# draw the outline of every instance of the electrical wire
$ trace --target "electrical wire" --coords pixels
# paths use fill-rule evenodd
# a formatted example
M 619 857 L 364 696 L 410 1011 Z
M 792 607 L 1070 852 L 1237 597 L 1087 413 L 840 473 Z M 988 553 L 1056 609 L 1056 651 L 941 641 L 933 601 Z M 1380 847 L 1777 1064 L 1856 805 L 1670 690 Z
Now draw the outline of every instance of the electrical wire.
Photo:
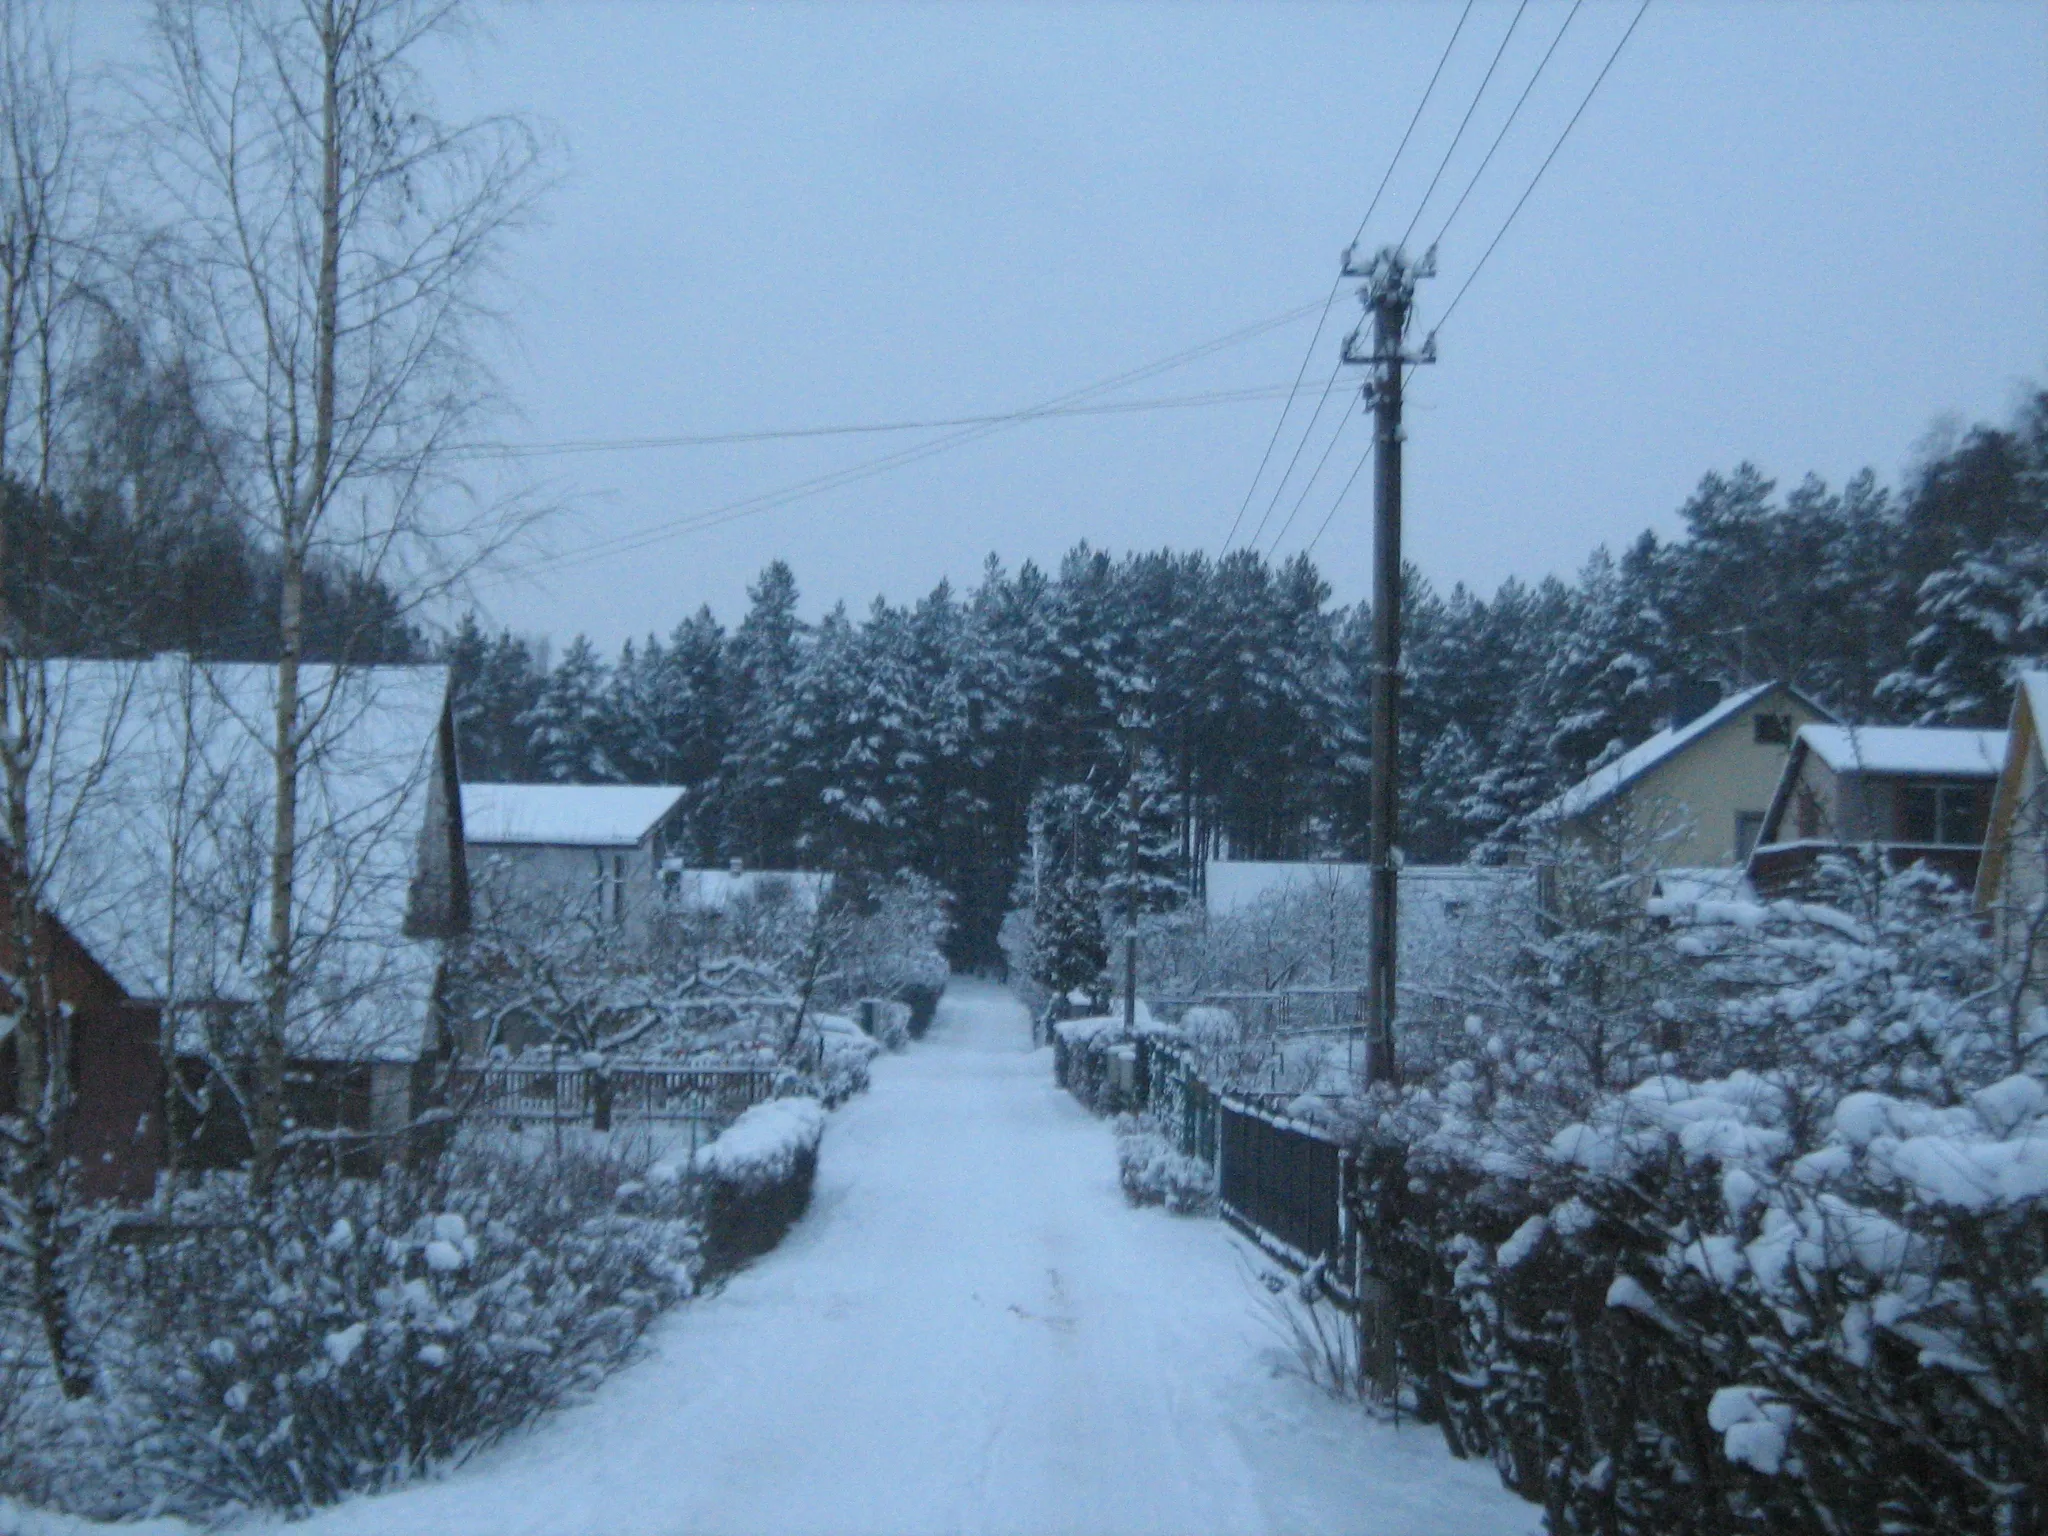
M 1521 0 L 1454 135 L 1408 225 L 1402 235 L 1400 245 L 1406 246 L 1429 203 L 1498 67 L 1528 6 L 1529 0 Z
M 1348 411 L 1339 416 L 1337 429 L 1326 446 L 1318 462 L 1267 550 L 1266 557 L 1268 561 L 1274 558 L 1281 544 L 1316 484 L 1353 417 Z
M 717 525 L 848 484 L 985 437 L 1009 426 L 1041 418 L 1072 404 L 1198 360 L 1310 315 L 1321 306 L 1319 300 L 1297 307 L 1144 366 L 890 454 L 680 518 L 588 545 L 573 554 L 520 563 L 497 574 L 492 584 L 546 570 L 565 570 L 642 548 L 682 533 Z
M 1361 456 L 1315 534 L 1303 548 L 1304 556 L 1311 554 L 1346 499 L 1360 474 L 1373 455 L 1373 449 L 1369 447 L 1365 454 Z
M 613 439 L 572 439 L 532 444 L 478 446 L 451 451 L 451 457 L 478 459 L 544 457 L 792 440 L 823 437 L 936 430 L 1011 421 L 1016 412 L 956 417 L 705 434 Z M 1291 392 L 1288 385 L 1279 384 L 1127 401 L 1049 408 L 1040 413 L 1046 418 L 1127 413 L 1283 398 Z
M 1583 4 L 1584 0 L 1575 1 L 1497 134 L 1432 243 L 1439 246 L 1462 210 L 1519 114 Z
M 1355 249 L 1379 204 L 1472 11 L 1475 0 L 1467 0 L 1420 100 L 1352 238 L 1351 245 Z M 1220 551 L 1227 553 L 1236 536 L 1290 414 L 1294 396 L 1290 393 Z M 1337 376 L 1335 370 L 1304 433 L 1249 543 L 1254 546 L 1297 462 Z M 1345 277 L 1341 268 L 1324 303 L 1321 318 L 1305 352 L 1294 384 L 1297 391 L 1306 373 Z
M 1473 284 L 1527 202 L 1616 61 L 1649 7 L 1650 0 L 1641 0 L 1639 8 L 1577 108 L 1526 188 L 1432 330 L 1432 334 L 1447 322 Z

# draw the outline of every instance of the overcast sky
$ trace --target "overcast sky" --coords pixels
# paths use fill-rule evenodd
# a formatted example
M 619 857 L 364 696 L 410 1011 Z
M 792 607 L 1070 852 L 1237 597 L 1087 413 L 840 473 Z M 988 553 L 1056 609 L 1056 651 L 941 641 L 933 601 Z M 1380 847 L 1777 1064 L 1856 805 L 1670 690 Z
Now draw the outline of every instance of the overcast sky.
M 549 0 L 488 8 L 490 33 L 439 74 L 444 110 L 524 109 L 549 122 L 566 152 L 545 222 L 509 250 L 517 350 L 503 370 L 526 444 L 913 421 L 1016 410 L 1129 372 L 1321 298 L 1461 14 L 1458 5 L 704 5 Z M 1407 551 L 1439 586 L 1572 571 L 1595 544 L 1669 528 L 1701 473 L 1751 459 L 1783 483 L 1871 466 L 1891 480 L 1938 418 L 2004 419 L 2026 381 L 2048 378 L 2048 5 L 2030 4 L 1713 4 L 1656 0 L 1411 386 Z M 496 623 L 615 644 L 708 602 L 730 622 L 764 562 L 789 559 L 811 611 L 973 581 L 986 555 L 1051 562 L 1073 544 L 1221 549 L 1279 417 L 1280 401 L 1261 399 L 1014 425 L 881 475 L 591 559 L 590 548 L 933 440 L 935 431 L 562 455 L 524 460 L 564 508 L 548 536 L 562 560 L 483 594 Z M 1413 216 L 1517 9 L 1512 0 L 1480 0 L 1366 232 L 1365 244 L 1433 238 L 1567 13 L 1563 3 L 1529 4 L 1423 216 Z M 1630 22 L 1635 4 L 1588 0 L 1441 247 L 1441 276 L 1422 287 L 1417 328 L 1435 325 Z M 1336 422 L 1350 422 L 1278 550 L 1300 549 L 1330 517 L 1314 555 L 1345 602 L 1369 584 L 1369 474 L 1328 514 L 1367 443 L 1354 395 L 1326 413 L 1259 541 L 1271 545 Z M 1097 398 L 1143 400 L 1290 385 L 1316 323 L 1314 315 Z M 1348 286 L 1307 367 L 1319 388 L 1358 310 Z M 1310 413 L 1291 416 L 1238 540 L 1259 520 Z

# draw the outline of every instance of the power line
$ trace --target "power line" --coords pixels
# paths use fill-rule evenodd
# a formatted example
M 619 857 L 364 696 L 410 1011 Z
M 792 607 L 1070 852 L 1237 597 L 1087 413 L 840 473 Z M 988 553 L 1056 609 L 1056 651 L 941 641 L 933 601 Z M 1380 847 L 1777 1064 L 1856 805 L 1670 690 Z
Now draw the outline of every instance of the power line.
M 1589 104 L 1649 7 L 1650 0 L 1641 0 L 1639 8 L 1577 108 L 1526 188 L 1433 329 L 1432 334 L 1448 320 L 1512 225 Z
M 570 439 L 544 443 L 479 447 L 460 450 L 451 456 L 477 459 L 541 457 L 749 443 L 851 435 L 867 435 L 930 430 L 1005 422 L 1015 419 L 1016 412 L 956 417 L 720 433 L 613 439 Z M 1047 418 L 1140 412 L 1282 398 L 1291 392 L 1288 385 L 1279 384 L 1127 401 L 1049 408 L 1035 414 Z
M 1373 455 L 1369 446 L 1367 451 L 1361 456 L 1315 534 L 1304 547 L 1303 555 L 1311 554 L 1325 531 L 1348 496 L 1357 479 Z
M 1351 241 L 1353 248 L 1361 240 L 1443 72 L 1457 40 L 1473 8 L 1474 0 L 1467 0 L 1415 110 Z M 1227 553 L 1239 529 L 1291 411 L 1294 396 L 1290 393 L 1221 549 Z M 1295 387 L 1298 391 L 1344 279 L 1341 268 L 1323 304 L 1323 311 L 1297 373 Z M 1312 418 L 1259 523 L 1261 531 L 1300 456 L 1301 447 L 1313 431 L 1316 417 Z M 1334 369 L 1317 408 L 1317 418 L 1337 375 Z M 1260 533 L 1255 531 L 1249 542 L 1256 545 Z
M 1521 0 L 1471 101 L 1425 192 L 1401 238 L 1400 244 L 1405 247 L 1436 189 L 1456 150 L 1528 6 L 1529 0 Z
M 1487 151 L 1432 243 L 1440 244 L 1471 195 L 1520 112 L 1583 4 L 1585 0 L 1575 0 L 1571 8 Z
M 1337 428 L 1297 499 L 1267 550 L 1267 559 L 1271 560 L 1277 553 L 1278 549 L 1320 477 L 1352 417 L 1348 411 L 1339 416 Z
M 1319 301 L 1305 304 L 1133 370 L 976 425 L 957 430 L 923 444 L 644 529 L 592 544 L 567 556 L 528 562 L 505 571 L 499 581 L 549 568 L 567 569 L 658 543 L 674 535 L 716 525 L 863 479 L 978 439 L 1009 426 L 1041 417 L 1077 402 L 1190 363 L 1307 316 L 1321 306 Z

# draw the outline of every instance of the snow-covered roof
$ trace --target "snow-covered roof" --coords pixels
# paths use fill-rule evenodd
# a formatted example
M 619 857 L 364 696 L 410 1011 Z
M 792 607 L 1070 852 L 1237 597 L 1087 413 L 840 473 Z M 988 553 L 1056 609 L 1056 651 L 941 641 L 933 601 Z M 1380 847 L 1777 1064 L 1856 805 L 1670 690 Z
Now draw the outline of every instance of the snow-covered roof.
M 1536 813 L 1538 820 L 1572 819 L 1596 808 L 1630 783 L 1699 740 L 1782 685 L 1767 682 L 1731 696 L 1686 723 L 1661 730 L 1559 794 Z
M 1808 724 L 1800 729 L 1799 738 L 1815 756 L 1836 772 L 1995 779 L 2003 766 L 2007 743 L 2007 732 L 1929 727 L 1852 727 Z
M 637 845 L 681 800 L 688 791 L 678 786 L 548 785 L 465 783 L 462 789 L 465 839 L 472 845 L 538 845 L 584 847 L 629 847 Z
M 742 899 L 760 899 L 784 890 L 807 910 L 814 910 L 830 890 L 833 878 L 830 873 L 798 870 L 739 870 L 715 868 L 688 868 L 673 860 L 663 865 L 662 874 L 667 895 L 679 906 L 691 910 L 724 911 Z
M 157 1002 L 256 1001 L 265 995 L 268 860 L 274 800 L 271 754 L 276 670 L 268 665 L 198 663 L 176 655 L 142 661 L 53 661 L 47 665 L 47 732 L 34 772 L 32 858 L 44 906 L 85 946 L 132 998 Z M 445 666 L 337 669 L 306 665 L 300 675 L 306 737 L 299 785 L 295 963 L 304 979 L 286 1042 L 293 1055 L 331 1059 L 416 1059 L 426 1047 L 439 944 L 405 934 L 430 826 L 436 742 L 450 682 Z

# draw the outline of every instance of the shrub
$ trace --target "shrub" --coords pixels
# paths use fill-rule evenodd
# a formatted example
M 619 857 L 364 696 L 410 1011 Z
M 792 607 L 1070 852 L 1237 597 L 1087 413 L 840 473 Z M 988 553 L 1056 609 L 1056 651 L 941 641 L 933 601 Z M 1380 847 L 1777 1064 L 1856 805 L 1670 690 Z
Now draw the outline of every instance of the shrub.
M 1203 1160 L 1182 1154 L 1163 1134 L 1135 1115 L 1119 1116 L 1115 1129 L 1121 1185 L 1127 1199 L 1135 1206 L 1162 1205 L 1177 1215 L 1212 1215 L 1217 1203 L 1214 1172 Z
M 708 1268 L 721 1272 L 772 1249 L 809 1205 L 824 1125 L 824 1109 L 814 1098 L 775 1099 L 749 1109 L 717 1139 L 697 1152 L 694 1166 L 705 1185 L 705 1260 Z
M 175 1226 L 155 1244 L 136 1250 L 116 1283 L 134 1318 L 126 1385 L 154 1422 L 147 1457 L 169 1479 L 161 1494 L 171 1506 L 210 1511 L 225 1503 L 300 1511 L 451 1463 L 592 1385 L 628 1358 L 649 1321 L 693 1290 L 698 1248 L 694 1190 L 636 1183 L 620 1159 L 578 1152 L 561 1162 L 498 1137 L 463 1135 L 433 1176 L 360 1181 L 322 1177 L 288 1178 L 254 1215 L 240 1180 L 220 1178 L 179 1199 Z

